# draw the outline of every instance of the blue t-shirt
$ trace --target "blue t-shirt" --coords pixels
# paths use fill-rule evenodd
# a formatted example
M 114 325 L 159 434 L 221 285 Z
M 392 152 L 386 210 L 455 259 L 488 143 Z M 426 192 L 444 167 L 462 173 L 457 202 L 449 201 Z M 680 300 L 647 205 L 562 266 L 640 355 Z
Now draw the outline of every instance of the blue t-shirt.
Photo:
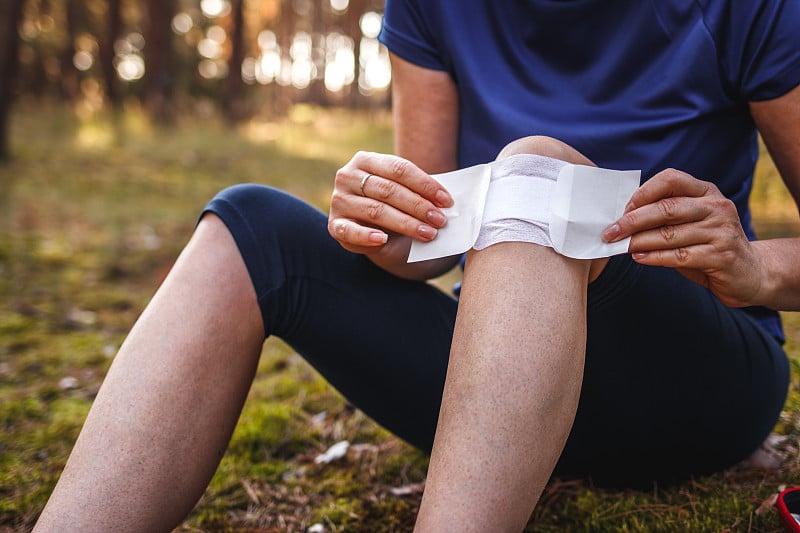
M 457 84 L 460 100 L 458 162 L 461 167 L 492 160 L 507 142 L 532 134 L 548 135 L 566 141 L 602 167 L 618 169 L 643 169 L 643 180 L 668 167 L 678 168 L 700 179 L 713 181 L 736 205 L 747 235 L 754 239 L 748 205 L 755 163 L 758 157 L 757 132 L 748 109 L 748 102 L 778 97 L 800 84 L 800 3 L 796 0 L 386 0 L 384 22 L 380 40 L 395 54 L 419 66 L 448 72 Z M 778 321 L 774 313 L 765 325 L 776 335 L 781 335 Z

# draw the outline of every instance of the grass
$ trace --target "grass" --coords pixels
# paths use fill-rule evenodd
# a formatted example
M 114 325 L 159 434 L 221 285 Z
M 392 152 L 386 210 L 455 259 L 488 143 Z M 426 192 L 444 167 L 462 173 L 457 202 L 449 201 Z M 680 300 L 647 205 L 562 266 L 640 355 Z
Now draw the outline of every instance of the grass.
M 199 210 L 219 188 L 243 181 L 267 182 L 299 195 L 326 209 L 333 175 L 356 149 L 391 150 L 389 116 L 296 107 L 285 121 L 252 123 L 231 132 L 214 119 L 185 118 L 172 130 L 156 130 L 135 108 L 116 119 L 103 115 L 85 117 L 64 108 L 22 104 L 13 117 L 14 161 L 0 169 L 0 531 L 26 531 L 31 527 L 51 491 L 116 350 L 188 238 Z M 312 369 L 280 341 L 266 342 L 255 382 L 228 451 L 204 496 L 179 531 L 304 531 L 313 524 L 322 524 L 327 531 L 410 531 L 418 505 L 428 459 L 384 431 L 342 399 Z M 763 503 L 783 485 L 800 484 L 796 460 L 776 472 L 733 470 L 665 489 L 657 487 L 645 492 L 600 490 L 585 482 L 553 481 L 533 515 L 529 531 L 779 531 L 776 513 Z M 798 235 L 797 217 L 767 157 L 760 163 L 754 210 L 766 235 Z M 800 367 L 796 361 L 793 391 L 778 429 L 796 443 L 800 417 Z M 313 462 L 315 456 L 345 438 L 353 444 L 345 457 L 324 466 Z M 800 319 L 786 314 L 789 354 L 800 361 Z

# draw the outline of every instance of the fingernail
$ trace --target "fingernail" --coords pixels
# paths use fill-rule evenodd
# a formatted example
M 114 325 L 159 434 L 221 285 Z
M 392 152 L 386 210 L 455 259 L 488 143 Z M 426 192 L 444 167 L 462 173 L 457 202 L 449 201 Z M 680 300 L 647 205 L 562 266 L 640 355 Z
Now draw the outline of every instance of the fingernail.
M 434 210 L 430 210 L 426 215 L 427 220 L 432 224 L 437 227 L 443 227 L 446 221 L 446 218 L 442 212 Z
M 449 207 L 453 204 L 453 200 L 451 196 L 445 191 L 440 189 L 436 192 L 435 197 L 436 203 L 441 207 Z
M 385 233 L 377 231 L 374 231 L 369 234 L 368 239 L 371 243 L 380 244 L 385 244 L 388 240 L 388 235 Z
M 606 242 L 613 242 L 620 234 L 621 230 L 619 224 L 614 224 L 605 229 L 602 236 Z
M 418 228 L 418 233 L 423 239 L 427 240 L 431 240 L 436 237 L 437 231 L 435 228 L 425 225 L 420 225 Z
M 633 253 L 632 255 L 635 260 L 638 260 L 646 258 L 648 256 L 648 252 L 635 252 L 637 253 Z

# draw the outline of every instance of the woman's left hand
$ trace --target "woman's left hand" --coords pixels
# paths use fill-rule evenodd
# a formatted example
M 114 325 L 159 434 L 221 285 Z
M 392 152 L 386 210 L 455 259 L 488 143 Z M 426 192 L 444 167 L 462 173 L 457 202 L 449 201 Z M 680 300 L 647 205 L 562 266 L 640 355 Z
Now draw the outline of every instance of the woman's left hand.
M 604 231 L 603 238 L 610 243 L 631 236 L 629 251 L 635 261 L 642 264 L 675 268 L 687 278 L 708 288 L 725 304 L 732 307 L 752 305 L 757 299 L 766 266 L 744 233 L 735 205 L 721 193 L 713 183 L 699 180 L 681 171 L 669 169 L 656 174 L 635 192 L 620 219 Z

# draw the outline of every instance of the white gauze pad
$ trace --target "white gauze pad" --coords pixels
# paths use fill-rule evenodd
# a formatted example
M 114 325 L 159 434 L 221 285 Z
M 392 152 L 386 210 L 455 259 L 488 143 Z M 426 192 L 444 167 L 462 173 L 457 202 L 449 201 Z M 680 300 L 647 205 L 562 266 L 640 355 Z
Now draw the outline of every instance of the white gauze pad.
M 443 210 L 448 222 L 431 242 L 412 241 L 408 262 L 413 262 L 460 254 L 473 247 L 479 250 L 500 242 L 528 242 L 551 247 L 564 256 L 582 259 L 605 257 L 628 252 L 629 238 L 612 244 L 602 241 L 602 231 L 621 216 L 627 203 L 639 184 L 640 170 L 618 171 L 572 164 L 542 156 L 523 154 L 453 172 L 433 176 L 452 194 L 454 206 Z

